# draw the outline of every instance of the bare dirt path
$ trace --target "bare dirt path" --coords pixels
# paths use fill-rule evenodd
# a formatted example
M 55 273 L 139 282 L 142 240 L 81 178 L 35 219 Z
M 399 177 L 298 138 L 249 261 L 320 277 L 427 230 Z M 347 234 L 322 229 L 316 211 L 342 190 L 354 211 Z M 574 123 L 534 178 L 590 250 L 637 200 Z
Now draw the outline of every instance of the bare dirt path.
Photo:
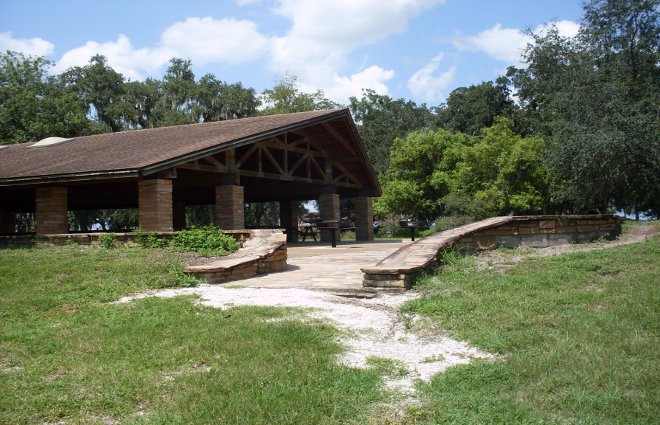
M 367 249 L 362 250 L 355 248 L 341 260 L 336 251 L 326 250 L 317 255 L 290 258 L 295 273 L 284 272 L 231 283 L 231 287 L 216 285 L 203 285 L 193 288 L 160 290 L 122 299 L 118 302 L 129 302 L 135 299 L 152 296 L 161 297 L 172 297 L 182 295 L 197 295 L 203 305 L 224 309 L 242 305 L 295 307 L 310 309 L 309 319 L 332 322 L 345 332 L 341 342 L 348 348 L 341 361 L 350 366 L 364 367 L 370 357 L 391 358 L 408 370 L 406 375 L 389 378 L 387 384 L 391 388 L 414 394 L 414 383 L 419 379 L 427 381 L 434 375 L 453 365 L 470 362 L 474 358 L 493 360 L 494 356 L 446 336 L 441 330 L 412 316 L 404 317 L 399 308 L 407 301 L 419 296 L 415 291 L 398 294 L 381 294 L 374 298 L 349 298 L 326 292 L 307 289 L 315 285 L 295 285 L 295 281 L 327 269 L 328 276 L 317 276 L 317 284 L 340 280 L 338 287 L 348 284 L 355 285 L 360 277 L 359 266 L 361 262 L 368 263 L 374 261 L 374 252 Z M 563 253 L 607 248 L 620 245 L 639 242 L 660 232 L 660 226 L 635 226 L 618 240 L 577 245 L 567 245 L 538 249 L 521 249 L 507 255 L 497 251 L 486 252 L 479 256 L 478 263 L 482 268 L 508 268 L 526 258 L 555 255 Z

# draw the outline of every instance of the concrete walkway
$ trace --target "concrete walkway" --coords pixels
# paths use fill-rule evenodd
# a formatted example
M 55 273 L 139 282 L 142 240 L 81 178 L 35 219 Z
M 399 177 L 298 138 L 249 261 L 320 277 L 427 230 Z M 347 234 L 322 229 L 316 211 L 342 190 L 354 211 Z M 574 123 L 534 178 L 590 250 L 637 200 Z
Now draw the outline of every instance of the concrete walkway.
M 360 242 L 340 242 L 335 249 L 324 243 L 307 243 L 289 244 L 288 249 L 288 269 L 283 272 L 265 274 L 250 278 L 228 282 L 224 286 L 260 288 L 299 288 L 325 291 L 341 294 L 363 294 L 375 291 L 362 285 L 363 275 L 361 268 L 375 264 L 411 241 L 394 240 L 390 241 Z

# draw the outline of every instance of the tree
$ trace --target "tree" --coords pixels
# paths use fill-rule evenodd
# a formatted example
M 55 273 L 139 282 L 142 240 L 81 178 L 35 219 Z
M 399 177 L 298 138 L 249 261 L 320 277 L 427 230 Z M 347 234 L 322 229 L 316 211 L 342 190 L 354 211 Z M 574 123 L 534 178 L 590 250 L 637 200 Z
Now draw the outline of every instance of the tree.
M 471 135 L 477 135 L 484 128 L 490 127 L 494 122 L 496 116 L 506 116 L 513 119 L 516 105 L 511 100 L 506 77 L 497 78 L 496 83 L 490 82 L 485 82 L 467 87 L 460 87 L 452 91 L 444 104 L 438 108 L 435 122 L 436 126 L 452 131 L 457 131 Z
M 263 91 L 261 97 L 261 103 L 265 106 L 261 111 L 261 115 L 269 115 L 287 113 L 299 112 L 337 108 L 339 105 L 332 101 L 326 98 L 323 90 L 318 90 L 313 93 L 305 93 L 300 90 L 297 77 L 293 75 L 287 75 L 283 79 L 276 83 L 274 87 Z
M 75 92 L 82 104 L 87 110 L 89 116 L 94 116 L 96 121 L 105 126 L 112 132 L 121 131 L 124 127 L 124 117 L 128 111 L 124 98 L 124 77 L 108 65 L 105 57 L 101 55 L 95 55 L 90 60 L 89 64 L 83 67 L 74 67 L 69 69 L 60 76 L 60 80 L 65 87 Z
M 644 0 L 629 2 L 614 0 L 595 0 L 585 4 L 585 14 L 579 35 L 574 39 L 561 38 L 556 28 L 535 37 L 526 52 L 527 69 L 511 69 L 510 73 L 526 112 L 532 117 L 538 131 L 547 136 L 552 199 L 565 210 L 576 212 L 603 212 L 613 207 L 626 210 L 647 210 L 660 211 L 660 107 L 659 0 Z
M 374 210 L 378 216 L 385 216 L 393 214 L 428 220 L 435 218 L 442 213 L 442 206 L 439 200 L 449 194 L 449 185 L 440 177 L 445 173 L 450 172 L 454 167 L 456 155 L 451 151 L 461 150 L 471 143 L 470 137 L 460 133 L 454 133 L 441 129 L 434 131 L 418 131 L 410 133 L 404 138 L 397 138 L 392 145 L 390 161 L 390 166 L 383 177 L 383 195 L 375 201 Z
M 157 116 L 157 121 L 155 126 L 161 126 L 187 124 L 196 122 L 194 107 L 197 88 L 191 61 L 177 58 L 171 58 L 169 66 L 163 79 L 161 103 Z
M 383 185 L 383 196 L 376 201 L 375 210 L 379 215 L 398 214 L 429 220 L 441 215 L 468 215 L 478 218 L 511 213 L 521 214 L 545 212 L 547 205 L 547 171 L 543 161 L 545 150 L 543 139 L 539 137 L 522 137 L 513 130 L 513 121 L 500 116 L 491 127 L 482 130 L 479 136 L 472 136 L 461 133 L 444 130 L 414 132 L 402 139 L 397 139 L 392 147 L 390 168 L 386 172 Z
M 433 116 L 425 104 L 418 106 L 413 102 L 401 98 L 396 100 L 386 95 L 380 95 L 372 90 L 364 90 L 361 99 L 350 97 L 350 110 L 358 126 L 358 130 L 374 170 L 378 175 L 382 175 L 389 166 L 389 157 L 390 149 L 396 138 L 403 138 L 410 132 L 429 128 Z
M 48 77 L 48 69 L 52 63 L 41 57 L 28 57 L 16 52 L 7 52 L 0 56 L 0 144 L 28 142 L 50 136 L 70 137 L 94 133 L 100 131 L 86 118 L 86 109 L 82 107 L 76 95 L 58 83 L 56 78 Z
M 241 83 L 231 84 L 226 83 L 219 80 L 212 74 L 206 74 L 198 81 L 196 98 L 197 104 L 197 114 L 201 122 L 215 121 L 247 117 L 256 115 L 259 104 L 255 90 L 251 88 L 244 88 Z
M 163 85 L 161 81 L 151 78 L 147 78 L 144 82 L 138 81 L 126 82 L 124 89 L 124 101 L 127 106 L 125 119 L 126 125 L 129 129 L 150 128 L 155 127 L 159 121 L 158 115 L 162 109 Z
M 479 218 L 505 214 L 534 214 L 547 210 L 547 170 L 544 163 L 545 143 L 541 137 L 522 137 L 513 130 L 513 123 L 509 118 L 497 117 L 491 127 L 484 129 L 474 143 L 457 152 L 454 167 L 447 172 L 435 176 L 435 180 L 444 182 L 449 188 L 450 196 L 443 199 L 443 204 L 449 213 L 467 214 Z

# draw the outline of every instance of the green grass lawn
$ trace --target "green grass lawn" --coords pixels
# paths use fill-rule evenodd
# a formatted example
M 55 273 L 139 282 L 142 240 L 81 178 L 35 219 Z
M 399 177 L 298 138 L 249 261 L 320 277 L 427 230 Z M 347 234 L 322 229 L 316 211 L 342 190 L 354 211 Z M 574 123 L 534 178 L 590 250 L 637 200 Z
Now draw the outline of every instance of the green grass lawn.
M 424 298 L 408 303 L 403 309 L 429 317 L 452 335 L 500 356 L 495 363 L 479 362 L 452 368 L 434 378 L 431 384 L 419 387 L 425 398 L 424 405 L 410 409 L 407 420 L 411 423 L 586 423 L 591 424 L 658 423 L 660 416 L 659 367 L 660 236 L 645 242 L 616 248 L 538 259 L 528 259 L 504 272 L 477 270 L 475 258 L 454 256 L 452 263 L 434 276 L 422 281 L 418 288 L 429 292 Z
M 185 254 L 137 248 L 104 249 L 99 247 L 41 246 L 32 249 L 0 250 L 0 423 L 239 423 L 243 424 L 414 423 L 612 423 L 658 423 L 660 400 L 658 367 L 660 236 L 646 242 L 622 247 L 541 259 L 528 259 L 508 269 L 478 270 L 474 257 L 446 256 L 452 263 L 418 285 L 426 297 L 406 304 L 405 310 L 427 316 L 452 335 L 498 355 L 498 360 L 454 367 L 419 387 L 421 404 L 410 407 L 405 418 L 373 415 L 392 397 L 383 391 L 382 374 L 396 366 L 386 359 L 372 359 L 372 367 L 364 371 L 337 365 L 336 356 L 342 352 L 336 329 L 325 324 L 302 323 L 291 309 L 244 307 L 222 310 L 199 306 L 191 296 L 169 299 L 147 298 L 124 304 L 108 304 L 122 296 L 151 289 L 191 285 L 196 283 L 179 272 Z
M 0 251 L 0 423 L 182 423 L 298 424 L 341 423 L 366 420 L 371 404 L 383 399 L 382 380 L 377 370 L 357 370 L 338 365 L 335 358 L 341 351 L 335 328 L 322 324 L 302 324 L 290 310 L 274 308 L 235 308 L 225 311 L 197 305 L 191 297 L 168 299 L 148 298 L 125 304 L 107 304 L 123 296 L 148 289 L 187 285 L 191 282 L 179 273 L 180 254 L 137 248 L 106 249 L 70 246 Z

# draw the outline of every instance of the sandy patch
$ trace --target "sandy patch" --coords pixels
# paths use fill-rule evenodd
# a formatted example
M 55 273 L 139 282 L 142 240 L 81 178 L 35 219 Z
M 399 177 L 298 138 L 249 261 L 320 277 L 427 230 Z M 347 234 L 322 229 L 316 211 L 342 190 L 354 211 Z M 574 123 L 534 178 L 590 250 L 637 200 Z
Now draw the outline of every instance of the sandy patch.
M 371 299 L 348 298 L 321 292 L 302 289 L 282 289 L 248 288 L 229 289 L 219 286 L 203 285 L 199 287 L 155 291 L 120 299 L 120 303 L 151 296 L 167 298 L 183 295 L 198 295 L 203 305 L 224 309 L 236 306 L 274 306 L 312 308 L 309 317 L 333 322 L 341 329 L 347 331 L 342 341 L 348 349 L 340 362 L 353 367 L 366 367 L 367 358 L 374 356 L 393 359 L 404 365 L 409 372 L 406 376 L 388 381 L 387 385 L 391 388 L 413 393 L 415 381 L 419 379 L 429 381 L 432 376 L 453 365 L 468 363 L 474 358 L 493 360 L 493 356 L 459 341 L 440 335 L 420 336 L 406 328 L 405 323 L 415 323 L 415 317 L 405 317 L 398 311 L 405 302 L 416 297 L 413 293 L 391 295 L 383 294 Z

